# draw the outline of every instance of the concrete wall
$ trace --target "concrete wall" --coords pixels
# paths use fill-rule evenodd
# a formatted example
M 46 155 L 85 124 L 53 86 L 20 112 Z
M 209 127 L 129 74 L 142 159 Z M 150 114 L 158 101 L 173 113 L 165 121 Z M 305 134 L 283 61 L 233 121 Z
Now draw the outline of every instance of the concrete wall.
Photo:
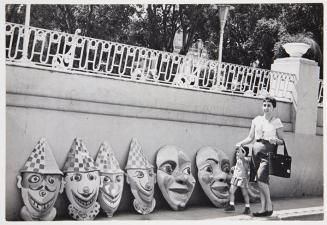
M 318 107 L 317 114 L 317 132 L 316 130 L 317 135 L 323 135 L 323 107 Z
M 150 161 L 154 164 L 157 150 L 164 145 L 173 144 L 181 147 L 192 159 L 192 172 L 197 179 L 194 157 L 197 150 L 203 146 L 209 145 L 225 151 L 228 156 L 232 158 L 235 143 L 245 137 L 248 133 L 252 118 L 261 113 L 261 100 L 252 98 L 181 89 L 155 85 L 69 74 L 7 65 L 7 80 L 6 137 L 6 219 L 11 220 L 19 219 L 19 211 L 23 203 L 19 191 L 16 186 L 16 176 L 39 139 L 44 136 L 51 147 L 58 164 L 61 169 L 74 138 L 79 137 L 83 139 L 92 157 L 96 156 L 101 141 L 108 141 L 112 146 L 121 168 L 125 167 L 131 137 L 137 137 Z M 285 136 L 289 152 L 293 157 L 293 170 L 291 179 L 272 178 L 272 196 L 287 196 L 322 195 L 323 190 L 322 179 L 323 175 L 322 164 L 322 136 L 295 135 L 292 131 L 292 104 L 278 101 L 278 114 L 284 124 L 286 132 Z M 195 204 L 212 206 L 198 183 L 189 202 L 190 206 Z M 119 210 L 131 210 L 132 195 L 126 183 Z M 58 199 L 56 204 L 59 216 L 65 216 L 67 212 L 68 201 L 63 193 Z M 168 207 L 161 195 L 160 190 L 156 186 L 155 195 L 158 208 Z

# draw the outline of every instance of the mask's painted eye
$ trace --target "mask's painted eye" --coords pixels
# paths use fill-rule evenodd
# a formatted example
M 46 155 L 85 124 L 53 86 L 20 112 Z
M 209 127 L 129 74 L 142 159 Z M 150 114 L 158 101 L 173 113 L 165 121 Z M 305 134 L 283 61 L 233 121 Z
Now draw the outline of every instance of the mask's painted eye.
M 189 175 L 191 172 L 190 167 L 188 167 L 184 169 L 183 172 L 185 174 Z
M 55 180 L 53 177 L 49 176 L 47 179 L 50 184 L 53 184 Z
M 28 181 L 31 183 L 36 183 L 40 181 L 40 177 L 36 175 L 31 175 L 33 176 L 29 177 Z
M 111 182 L 111 180 L 109 176 L 105 176 L 104 178 L 104 182 Z
M 121 175 L 117 175 L 116 178 L 116 182 L 120 182 L 122 178 L 122 176 Z
M 96 179 L 96 178 L 93 174 L 89 173 L 87 176 L 90 181 L 91 179 L 91 181 Z
M 73 180 L 78 182 L 81 181 L 82 177 L 83 176 L 79 173 L 75 173 L 77 174 L 74 174 L 72 178 L 73 178 Z
M 141 171 L 137 171 L 136 177 L 139 178 L 143 178 L 144 177 L 144 173 Z
M 213 169 L 211 165 L 209 165 L 205 167 L 205 171 L 211 174 L 213 173 Z
M 171 165 L 170 164 L 166 164 L 162 166 L 161 169 L 162 171 L 170 175 L 173 173 L 173 170 Z
M 151 178 L 153 175 L 153 171 L 151 170 L 149 170 L 148 173 Z

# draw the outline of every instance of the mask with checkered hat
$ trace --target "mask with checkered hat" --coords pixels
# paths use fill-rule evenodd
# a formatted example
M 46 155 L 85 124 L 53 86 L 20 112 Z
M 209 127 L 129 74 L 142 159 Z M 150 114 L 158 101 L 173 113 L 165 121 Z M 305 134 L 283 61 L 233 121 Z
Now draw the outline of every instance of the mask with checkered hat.
M 86 148 L 86 147 L 82 140 L 78 138 L 75 138 L 69 151 L 68 154 L 65 164 L 62 170 L 64 173 L 71 172 L 84 172 L 99 171 L 99 168 L 94 165 L 94 162 Z
M 42 174 L 58 174 L 62 175 L 62 173 L 59 169 L 55 159 L 50 148 L 45 138 L 41 138 L 36 145 L 26 162 L 24 166 L 20 171 L 21 172 L 30 172 Z
M 100 146 L 95 162 L 95 164 L 98 168 L 99 167 L 101 173 L 116 174 L 123 174 L 123 172 L 120 168 L 119 164 L 113 153 L 111 146 L 108 143 L 104 142 L 103 141 Z
M 142 150 L 141 146 L 138 142 L 136 138 L 133 138 L 131 142 L 130 147 L 127 164 L 125 168 L 126 169 L 150 169 L 154 167 L 154 166 L 149 163 L 145 156 L 143 151 Z

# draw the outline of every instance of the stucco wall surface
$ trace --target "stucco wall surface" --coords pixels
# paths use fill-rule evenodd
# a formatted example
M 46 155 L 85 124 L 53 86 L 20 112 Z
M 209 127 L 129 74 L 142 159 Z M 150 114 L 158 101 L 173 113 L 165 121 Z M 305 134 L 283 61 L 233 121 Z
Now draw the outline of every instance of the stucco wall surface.
M 16 183 L 16 176 L 36 144 L 41 137 L 45 137 L 51 147 L 58 164 L 62 168 L 74 137 L 82 138 L 90 154 L 94 159 L 102 140 L 110 143 L 122 169 L 125 167 L 130 143 L 132 137 L 137 138 L 150 161 L 155 165 L 156 152 L 164 145 L 171 144 L 181 147 L 192 160 L 192 172 L 197 180 L 197 171 L 195 167 L 195 153 L 203 146 L 212 146 L 222 150 L 232 159 L 235 143 L 245 137 L 248 133 L 252 118 L 261 113 L 261 100 L 251 98 L 180 89 L 146 84 L 76 75 L 11 66 L 7 66 L 6 150 L 6 219 L 11 220 L 19 219 L 19 211 L 23 204 Z M 278 114 L 284 123 L 286 132 L 285 136 L 289 153 L 293 158 L 292 179 L 286 179 L 271 177 L 271 188 L 272 196 L 287 196 L 322 195 L 323 160 L 322 153 L 322 136 L 295 135 L 292 131 L 291 116 L 292 104 L 278 102 Z M 195 204 L 212 206 L 210 202 L 197 183 L 189 204 Z M 132 210 L 132 195 L 126 182 L 119 210 Z M 56 203 L 59 216 L 66 215 L 68 203 L 67 199 L 63 193 Z M 157 207 L 168 207 L 161 195 L 159 188 L 156 185 L 155 196 L 157 203 Z

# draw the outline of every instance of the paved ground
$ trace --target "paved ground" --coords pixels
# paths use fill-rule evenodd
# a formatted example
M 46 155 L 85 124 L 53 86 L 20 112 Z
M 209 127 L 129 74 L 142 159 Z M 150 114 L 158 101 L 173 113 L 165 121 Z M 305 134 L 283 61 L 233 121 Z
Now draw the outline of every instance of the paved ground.
M 323 220 L 323 197 L 303 197 L 305 198 L 289 199 L 273 199 L 274 212 L 273 216 L 269 218 L 256 218 L 249 216 L 241 215 L 244 208 L 244 204 L 236 204 L 236 213 L 226 213 L 221 209 L 205 206 L 189 207 L 183 211 L 173 211 L 169 209 L 158 209 L 148 215 L 141 215 L 136 213 L 135 211 L 131 212 L 117 212 L 113 218 L 107 218 L 103 216 L 98 216 L 95 220 L 117 220 L 121 221 L 126 220 L 213 220 L 272 220 Z M 260 203 L 252 203 L 251 208 L 252 212 L 258 211 L 260 208 Z

